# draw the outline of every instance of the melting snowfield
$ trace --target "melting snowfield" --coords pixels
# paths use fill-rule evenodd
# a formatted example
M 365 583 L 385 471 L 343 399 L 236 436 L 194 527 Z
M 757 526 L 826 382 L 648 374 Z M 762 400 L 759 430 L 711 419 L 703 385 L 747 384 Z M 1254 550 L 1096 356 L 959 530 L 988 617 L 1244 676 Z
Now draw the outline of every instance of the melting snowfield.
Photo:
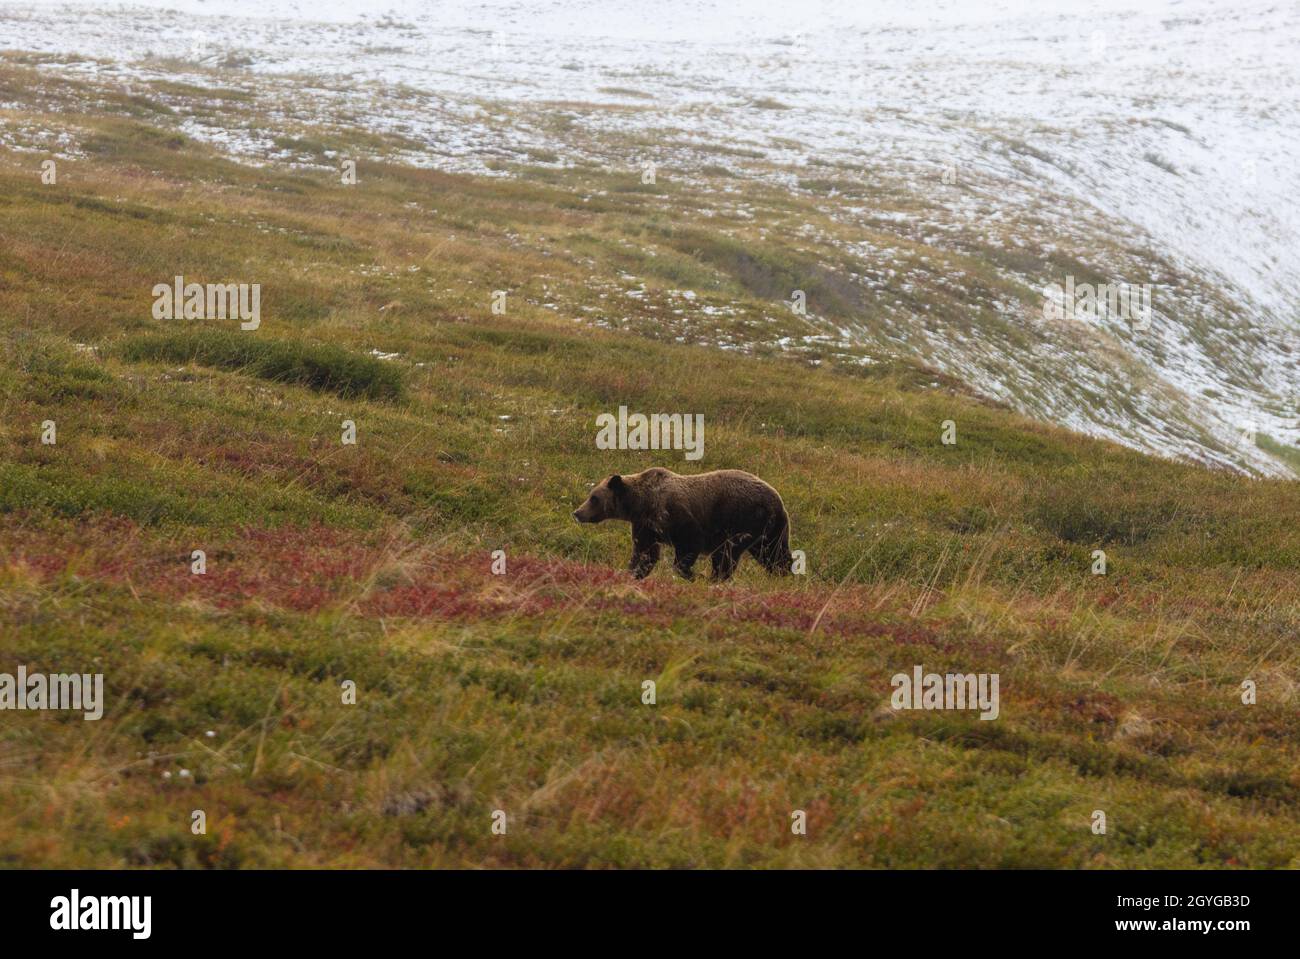
M 224 85 L 282 91 L 285 121 L 327 125 L 351 122 L 405 137 L 404 161 L 481 174 L 522 155 L 629 164 L 653 160 L 668 176 L 716 163 L 796 187 L 812 160 L 883 171 L 928 200 L 898 232 L 941 246 L 944 233 L 1012 223 L 1011 244 L 1078 250 L 1078 259 L 1116 283 L 1155 285 L 1150 328 L 1103 322 L 1097 334 L 1040 327 L 1043 284 L 1067 279 L 1026 273 L 1012 277 L 1027 293 L 1004 314 L 1034 331 L 1032 350 L 992 331 L 984 336 L 898 312 L 888 330 L 847 327 L 844 336 L 911 352 L 1030 414 L 1141 448 L 1265 474 L 1288 472 L 1253 436 L 1300 446 L 1300 125 L 1300 4 L 1190 0 L 857 0 L 734 0 L 483 0 L 344 2 L 340 0 L 147 0 L 121 4 L 0 1 L 0 49 L 58 54 L 44 69 L 140 81 L 167 77 L 208 85 L 216 68 Z M 183 129 L 253 163 L 276 159 L 273 132 L 231 129 L 188 118 Z M 831 195 L 822 206 L 845 229 L 880 221 Z M 628 153 L 629 133 L 673 146 Z M 878 268 L 887 250 L 850 248 Z M 0 127 L 0 144 L 22 139 Z

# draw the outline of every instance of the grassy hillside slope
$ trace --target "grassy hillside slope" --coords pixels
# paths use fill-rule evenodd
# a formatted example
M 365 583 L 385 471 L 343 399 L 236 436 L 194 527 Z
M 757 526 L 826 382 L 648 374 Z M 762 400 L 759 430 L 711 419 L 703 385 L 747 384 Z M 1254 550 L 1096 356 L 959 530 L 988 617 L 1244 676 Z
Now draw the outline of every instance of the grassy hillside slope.
M 28 866 L 1294 866 L 1300 863 L 1300 724 L 1296 717 L 1300 620 L 1300 488 L 1162 461 L 1023 419 L 918 366 L 809 341 L 792 353 L 767 347 L 806 321 L 771 307 L 795 287 L 824 302 L 850 293 L 782 224 L 801 215 L 795 198 L 751 197 L 753 245 L 720 237 L 706 187 L 641 184 L 636 172 L 518 168 L 512 178 L 472 178 L 363 162 L 354 187 L 323 171 L 240 166 L 150 123 L 148 100 L 133 119 L 61 112 L 80 149 L 43 185 L 39 154 L 0 149 L 0 671 L 104 672 L 109 700 L 101 722 L 59 713 L 0 713 L 0 864 Z M 569 515 L 599 477 L 648 467 L 753 469 L 782 491 L 809 573 L 773 581 L 747 561 L 727 586 L 673 579 L 666 564 L 643 584 L 626 575 L 627 526 L 578 527 Z M 889 710 L 890 676 L 913 669 L 1001 674 L 1001 716 Z M 595 417 L 623 405 L 634 411 L 704 413 L 706 455 L 597 451 Z M 261 328 L 243 333 L 235 320 L 153 320 L 151 287 L 179 274 L 192 281 L 261 283 Z M 710 291 L 754 302 L 753 314 L 710 311 Z M 207 574 L 190 574 L 191 550 L 207 552 Z M 807 836 L 791 834 L 791 811 L 807 812 Z M 1106 550 L 1108 574 L 1091 575 L 1093 550 Z M 358 444 L 341 444 L 342 420 L 356 422 Z M 1258 704 L 1241 704 L 1242 681 L 1258 684 Z M 643 681 L 657 681 L 657 704 L 642 704 Z M 506 574 L 491 574 L 492 551 L 505 550 Z M 943 421 L 956 423 L 957 444 L 940 443 Z M 207 813 L 207 834 L 190 833 L 196 809 Z M 357 705 L 340 701 L 345 680 L 357 683 Z M 507 290 L 505 314 L 491 312 L 494 290 Z M 56 422 L 57 443 L 41 444 L 44 421 Z M 507 834 L 492 833 L 493 811 L 506 812 Z M 1106 811 L 1106 834 L 1091 831 L 1094 810 Z

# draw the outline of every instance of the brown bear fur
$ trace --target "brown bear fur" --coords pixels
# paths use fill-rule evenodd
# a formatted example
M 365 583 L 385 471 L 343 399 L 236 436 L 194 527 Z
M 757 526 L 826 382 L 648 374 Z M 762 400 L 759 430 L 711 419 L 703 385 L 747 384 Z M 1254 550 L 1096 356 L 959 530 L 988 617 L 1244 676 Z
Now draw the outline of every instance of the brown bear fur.
M 652 468 L 630 476 L 613 475 L 599 483 L 573 516 L 579 523 L 597 523 L 609 518 L 628 521 L 632 524 L 633 552 L 629 568 L 638 579 L 648 576 L 658 562 L 661 544 L 671 545 L 675 553 L 674 566 L 683 577 L 691 580 L 695 563 L 702 554 L 711 557 L 714 580 L 729 579 L 745 551 L 749 551 L 771 574 L 789 574 L 793 560 L 789 547 L 789 520 L 778 491 L 754 475 L 740 470 L 722 470 L 693 475 L 679 475 L 665 468 Z

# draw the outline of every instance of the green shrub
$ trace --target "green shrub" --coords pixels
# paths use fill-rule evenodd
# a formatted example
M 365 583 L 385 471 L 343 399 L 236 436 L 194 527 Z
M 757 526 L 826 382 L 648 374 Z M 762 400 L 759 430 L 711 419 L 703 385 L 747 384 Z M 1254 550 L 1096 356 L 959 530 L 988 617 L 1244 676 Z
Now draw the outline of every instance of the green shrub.
M 404 394 L 404 381 L 400 369 L 388 361 L 357 354 L 337 345 L 267 339 L 256 335 L 226 331 L 206 331 L 177 334 L 147 335 L 129 339 L 121 348 L 120 353 L 128 362 L 161 361 L 185 363 L 239 371 L 271 381 L 300 385 L 346 397 L 358 396 L 375 399 L 398 399 Z

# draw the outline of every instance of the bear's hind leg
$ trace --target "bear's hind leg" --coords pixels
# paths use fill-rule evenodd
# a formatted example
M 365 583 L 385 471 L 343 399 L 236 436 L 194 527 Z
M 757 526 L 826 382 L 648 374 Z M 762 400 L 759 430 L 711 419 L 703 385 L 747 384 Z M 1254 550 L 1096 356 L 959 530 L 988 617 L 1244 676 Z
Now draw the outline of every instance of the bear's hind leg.
M 751 546 L 751 553 L 769 573 L 776 575 L 787 575 L 792 572 L 793 558 L 789 548 L 789 522 L 783 519 L 777 528 L 773 523 L 765 530 L 764 535 Z

